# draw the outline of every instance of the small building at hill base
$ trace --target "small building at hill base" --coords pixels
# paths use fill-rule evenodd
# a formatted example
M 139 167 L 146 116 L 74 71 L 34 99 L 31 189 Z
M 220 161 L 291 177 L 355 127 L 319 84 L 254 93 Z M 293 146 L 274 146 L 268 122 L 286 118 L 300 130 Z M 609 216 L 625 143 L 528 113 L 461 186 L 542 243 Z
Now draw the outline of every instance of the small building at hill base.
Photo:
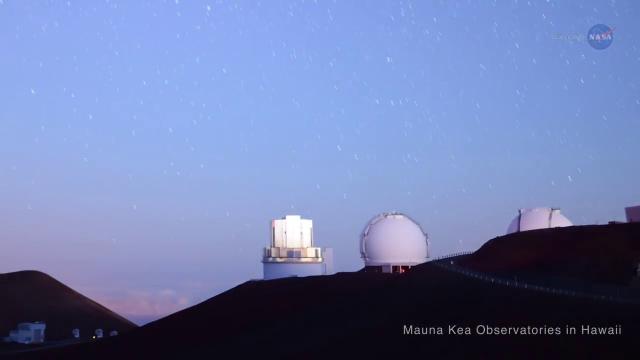
M 11 330 L 9 336 L 4 341 L 26 344 L 43 343 L 45 340 L 45 334 L 46 324 L 43 322 L 26 322 L 18 324 L 17 329 Z

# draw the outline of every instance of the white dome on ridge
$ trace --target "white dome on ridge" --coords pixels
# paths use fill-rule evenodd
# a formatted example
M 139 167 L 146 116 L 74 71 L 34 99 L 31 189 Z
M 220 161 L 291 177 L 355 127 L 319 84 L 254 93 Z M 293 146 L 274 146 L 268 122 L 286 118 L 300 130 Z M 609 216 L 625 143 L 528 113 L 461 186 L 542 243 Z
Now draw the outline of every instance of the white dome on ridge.
M 544 207 L 537 207 L 539 208 L 525 209 L 520 209 L 518 215 L 513 219 L 508 228 L 507 232 L 508 234 L 518 232 L 539 229 L 572 226 L 572 222 L 560 213 L 560 209 Z
M 365 266 L 398 265 L 412 266 L 425 262 L 428 257 L 428 243 L 427 236 L 419 225 L 406 215 L 399 213 L 384 213 L 374 217 L 367 225 L 361 234 L 360 245 L 361 256 L 365 262 Z

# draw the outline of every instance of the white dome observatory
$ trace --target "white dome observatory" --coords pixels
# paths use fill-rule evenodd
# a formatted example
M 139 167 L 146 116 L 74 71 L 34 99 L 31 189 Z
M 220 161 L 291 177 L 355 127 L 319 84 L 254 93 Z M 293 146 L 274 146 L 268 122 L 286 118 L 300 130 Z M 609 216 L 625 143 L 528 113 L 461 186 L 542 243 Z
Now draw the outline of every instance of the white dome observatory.
M 369 271 L 393 273 L 401 273 L 412 266 L 426 262 L 429 256 L 427 235 L 422 229 L 419 224 L 406 215 L 399 213 L 383 213 L 372 218 L 361 233 L 360 248 L 361 256 L 365 264 L 365 270 Z
M 518 215 L 513 219 L 508 228 L 507 233 L 509 234 L 517 232 L 539 229 L 572 226 L 572 222 L 560 213 L 560 209 L 544 207 L 537 207 L 539 208 L 525 209 L 520 209 Z

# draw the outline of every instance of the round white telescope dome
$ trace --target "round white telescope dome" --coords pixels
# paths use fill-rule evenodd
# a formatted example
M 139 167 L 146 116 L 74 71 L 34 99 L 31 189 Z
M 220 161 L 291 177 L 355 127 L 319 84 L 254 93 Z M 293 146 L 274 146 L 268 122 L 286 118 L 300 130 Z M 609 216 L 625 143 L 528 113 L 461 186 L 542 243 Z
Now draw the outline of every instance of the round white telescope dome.
M 425 262 L 428 257 L 428 238 L 418 223 L 413 220 L 406 215 L 399 213 L 383 213 L 372 218 L 362 232 L 360 242 L 361 257 L 362 257 L 366 266 L 398 265 L 407 266 L 412 266 Z
M 572 222 L 560 213 L 560 209 L 544 207 L 537 207 L 539 208 L 525 209 L 520 209 L 518 215 L 513 219 L 508 228 L 507 232 L 508 234 L 518 232 L 539 229 L 572 226 Z

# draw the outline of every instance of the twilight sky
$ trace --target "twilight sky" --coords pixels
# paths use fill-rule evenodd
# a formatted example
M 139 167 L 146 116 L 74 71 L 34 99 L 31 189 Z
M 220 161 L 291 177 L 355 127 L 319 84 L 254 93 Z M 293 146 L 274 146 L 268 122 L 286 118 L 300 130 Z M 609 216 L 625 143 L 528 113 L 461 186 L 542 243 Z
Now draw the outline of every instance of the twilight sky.
M 60 1 L 0 0 L 0 175 L 0 272 L 28 269 L 42 270 L 133 320 L 142 321 L 158 317 L 203 300 L 251 278 L 261 278 L 260 249 L 268 243 L 270 219 L 296 213 L 314 220 L 316 244 L 334 248 L 337 271 L 359 269 L 358 235 L 369 218 L 382 211 L 399 210 L 418 220 L 429 234 L 434 255 L 474 249 L 503 232 L 519 207 L 556 206 L 577 225 L 624 219 L 624 206 L 640 203 L 640 4 L 635 1 L 507 1 L 503 2 L 359 1 Z M 597 51 L 584 40 L 589 29 L 598 22 L 615 28 L 611 47 Z

